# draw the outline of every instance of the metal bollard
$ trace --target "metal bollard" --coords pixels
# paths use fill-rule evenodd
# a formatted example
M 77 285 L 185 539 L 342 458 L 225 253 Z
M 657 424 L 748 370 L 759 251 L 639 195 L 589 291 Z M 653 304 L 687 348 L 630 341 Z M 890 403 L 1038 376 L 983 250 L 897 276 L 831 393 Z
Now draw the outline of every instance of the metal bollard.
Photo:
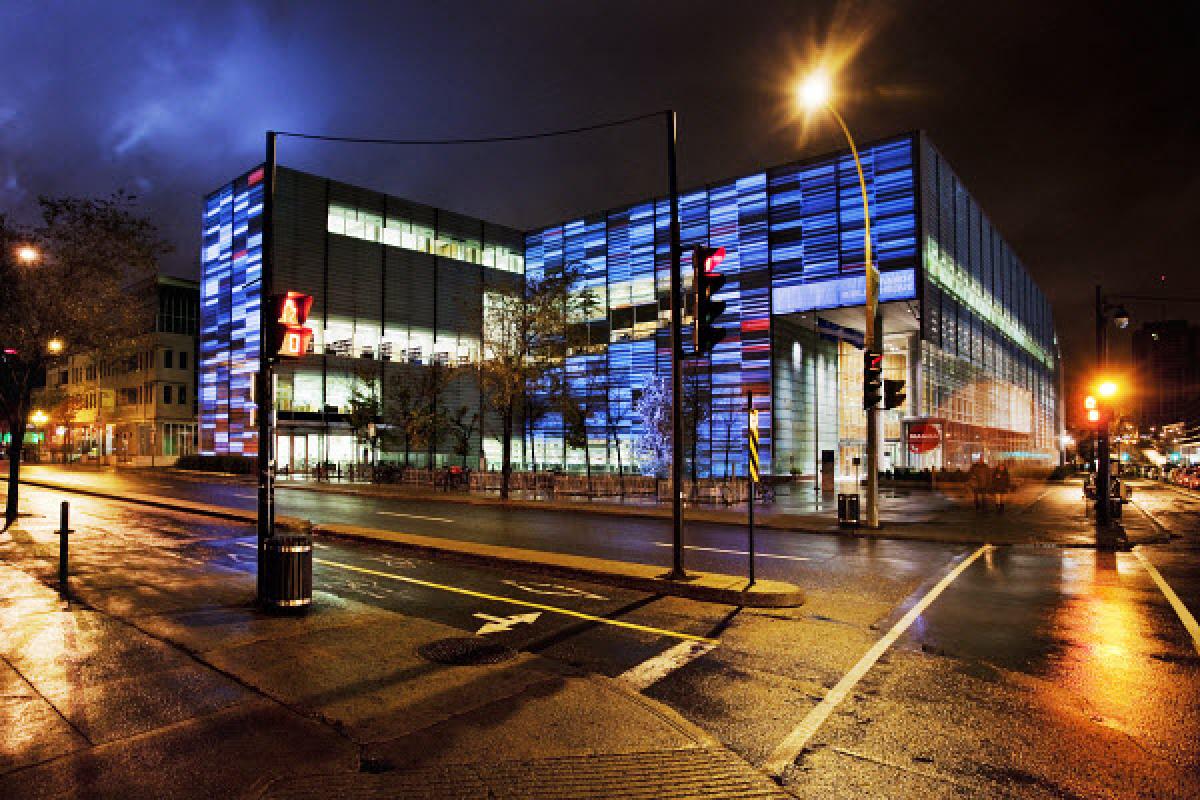
M 69 527 L 69 502 L 63 501 L 60 506 L 59 553 L 59 570 L 58 577 L 60 592 L 65 597 L 68 592 L 68 537 L 73 532 Z

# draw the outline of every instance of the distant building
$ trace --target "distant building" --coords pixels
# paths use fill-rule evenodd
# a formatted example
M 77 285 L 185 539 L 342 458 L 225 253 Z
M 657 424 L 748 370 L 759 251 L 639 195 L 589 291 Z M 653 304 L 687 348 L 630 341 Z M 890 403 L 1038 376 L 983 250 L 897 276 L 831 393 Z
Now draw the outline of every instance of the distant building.
M 48 366 L 45 387 L 38 399 L 50 416 L 40 456 L 57 460 L 99 460 L 114 463 L 169 464 L 182 455 L 196 452 L 197 421 L 197 338 L 200 290 L 196 282 L 160 276 L 149 289 L 148 302 L 157 303 L 154 329 L 132 342 L 126 351 L 107 357 L 76 355 Z
M 1136 412 L 1140 427 L 1145 430 L 1183 423 L 1188 430 L 1200 423 L 1200 327 L 1181 320 L 1146 322 L 1132 335 L 1133 371 L 1139 383 Z

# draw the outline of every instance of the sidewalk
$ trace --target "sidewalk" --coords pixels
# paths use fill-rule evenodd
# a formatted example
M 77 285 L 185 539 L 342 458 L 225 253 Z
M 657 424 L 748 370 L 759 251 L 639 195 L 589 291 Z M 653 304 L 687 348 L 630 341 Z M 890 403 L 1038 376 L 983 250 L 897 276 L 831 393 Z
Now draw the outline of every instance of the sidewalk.
M 527 653 L 492 665 L 446 666 L 420 656 L 421 645 L 464 636 L 459 630 L 318 593 L 314 610 L 303 618 L 266 617 L 252 607 L 253 576 L 217 566 L 189 552 L 197 540 L 244 535 L 244 527 L 179 519 L 174 530 L 161 514 L 145 529 L 137 514 L 121 512 L 119 534 L 108 519 L 80 514 L 72 540 L 72 603 L 61 602 L 53 586 L 57 552 L 53 510 L 31 501 L 31 515 L 0 536 L 0 797 L 225 798 L 388 797 L 789 797 L 772 782 L 668 708 L 602 676 L 579 673 Z

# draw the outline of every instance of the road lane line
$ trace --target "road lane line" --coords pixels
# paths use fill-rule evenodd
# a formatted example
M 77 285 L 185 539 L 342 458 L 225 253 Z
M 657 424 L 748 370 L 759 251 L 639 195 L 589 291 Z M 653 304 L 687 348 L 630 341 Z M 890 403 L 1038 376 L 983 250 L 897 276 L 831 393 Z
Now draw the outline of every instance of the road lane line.
M 716 644 L 717 640 L 705 637 L 622 621 L 530 601 L 521 600 L 433 582 L 324 559 L 313 558 L 314 563 L 330 566 L 374 576 L 387 578 L 424 587 L 465 595 L 482 599 L 526 607 L 628 629 L 691 641 Z M 250 548 L 256 545 L 246 543 Z
M 1192 638 L 1194 648 L 1200 655 L 1200 626 L 1195 618 L 1154 566 L 1142 553 L 1139 545 L 1131 550 L 1141 564 L 1145 567 L 1176 613 Z
M 440 517 L 419 515 L 415 514 L 409 514 L 401 512 L 387 511 L 377 511 L 378 514 L 399 517 L 448 523 L 453 523 L 455 520 Z
M 737 555 L 748 555 L 748 551 L 698 546 L 684 545 L 685 549 Z M 811 560 L 811 557 L 805 557 L 777 554 L 762 553 L 756 552 L 756 557 L 803 561 Z M 661 547 L 672 547 L 673 545 L 667 542 L 655 542 L 655 545 Z
M 878 641 L 864 655 L 842 678 L 779 745 L 763 767 L 772 776 L 781 776 L 788 766 L 792 764 L 819 728 L 832 712 L 879 659 L 956 578 L 982 555 L 991 549 L 990 543 L 981 546 L 946 575 Z
M 638 691 L 643 691 L 677 669 L 715 649 L 717 642 L 684 641 L 674 646 L 660 654 L 629 669 L 618 676 L 617 680 L 621 681 Z

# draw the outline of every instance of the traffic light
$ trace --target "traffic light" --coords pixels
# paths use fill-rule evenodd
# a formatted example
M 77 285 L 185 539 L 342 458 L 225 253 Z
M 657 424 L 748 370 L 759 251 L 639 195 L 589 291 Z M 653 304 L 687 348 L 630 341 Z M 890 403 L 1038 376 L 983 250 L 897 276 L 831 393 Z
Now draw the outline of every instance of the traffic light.
M 863 409 L 869 409 L 879 407 L 883 385 L 882 375 L 883 369 L 883 356 L 881 352 L 864 351 L 864 388 Z
M 725 247 L 713 248 L 700 246 L 693 248 L 692 255 L 694 275 L 693 284 L 695 296 L 694 341 L 694 351 L 696 355 L 704 355 L 709 353 L 725 338 L 725 331 L 716 325 L 716 321 L 726 308 L 726 302 L 716 300 L 715 296 L 725 284 L 726 278 L 715 270 L 725 256 Z
M 888 379 L 884 381 L 884 409 L 893 409 L 899 407 L 904 403 L 906 398 L 905 385 L 905 380 L 896 380 Z
M 1099 428 L 1107 424 L 1110 420 L 1110 411 L 1099 404 L 1095 396 L 1090 395 L 1086 397 L 1084 402 L 1087 422 L 1090 427 Z
M 306 353 L 313 334 L 311 329 L 304 326 L 313 302 L 312 296 L 292 291 L 274 295 L 269 298 L 272 323 L 269 328 L 266 351 L 267 357 L 278 357 L 299 358 Z

